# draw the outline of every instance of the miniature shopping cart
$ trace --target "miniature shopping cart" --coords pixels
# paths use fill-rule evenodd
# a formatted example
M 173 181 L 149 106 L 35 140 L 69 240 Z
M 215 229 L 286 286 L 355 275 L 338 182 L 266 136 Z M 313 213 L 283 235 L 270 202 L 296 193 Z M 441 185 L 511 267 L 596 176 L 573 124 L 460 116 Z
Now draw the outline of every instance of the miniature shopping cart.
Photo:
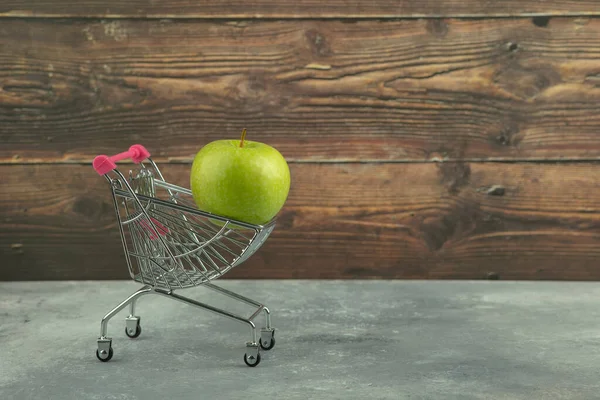
M 274 330 L 270 325 L 270 311 L 260 303 L 210 283 L 245 261 L 260 248 L 275 227 L 275 219 L 264 225 L 254 225 L 197 210 L 190 190 L 166 182 L 147 150 L 142 145 L 132 145 L 128 151 L 111 157 L 103 155 L 97 156 L 93 162 L 94 169 L 106 178 L 110 185 L 127 265 L 132 279 L 144 285 L 123 301 L 102 318 L 100 336 L 98 340 L 97 359 L 106 362 L 113 357 L 112 339 L 106 336 L 108 321 L 129 304 L 129 315 L 126 319 L 125 334 L 132 339 L 141 334 L 140 317 L 135 314 L 135 306 L 138 298 L 146 294 L 155 294 L 183 302 L 233 319 L 249 326 L 251 331 L 251 340 L 247 342 L 244 362 L 253 368 L 261 361 L 259 349 L 270 350 L 275 345 Z M 200 285 L 220 293 L 257 308 L 248 318 L 179 295 L 175 290 L 193 287 Z M 140 166 L 136 171 L 130 171 L 127 177 L 117 169 L 115 162 L 129 158 Z M 262 313 L 265 317 L 265 326 L 261 330 L 259 339 L 254 319 Z

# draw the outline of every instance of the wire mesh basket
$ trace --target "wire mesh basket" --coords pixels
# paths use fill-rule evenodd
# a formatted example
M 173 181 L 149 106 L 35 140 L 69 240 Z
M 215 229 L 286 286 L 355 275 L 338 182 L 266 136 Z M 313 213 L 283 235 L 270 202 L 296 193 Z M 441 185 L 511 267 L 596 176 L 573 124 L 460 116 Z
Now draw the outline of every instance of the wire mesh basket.
M 155 178 L 156 170 L 144 168 L 136 175 L 130 178 L 131 185 L 137 196 L 132 196 L 130 191 L 124 187 L 120 180 L 113 181 L 118 208 L 117 212 L 123 232 L 124 244 L 131 276 L 135 281 L 155 287 L 166 289 L 186 288 L 199 285 L 218 278 L 250 257 L 264 242 L 274 228 L 274 221 L 264 226 L 252 225 L 230 220 L 200 211 L 196 208 L 190 191 Z

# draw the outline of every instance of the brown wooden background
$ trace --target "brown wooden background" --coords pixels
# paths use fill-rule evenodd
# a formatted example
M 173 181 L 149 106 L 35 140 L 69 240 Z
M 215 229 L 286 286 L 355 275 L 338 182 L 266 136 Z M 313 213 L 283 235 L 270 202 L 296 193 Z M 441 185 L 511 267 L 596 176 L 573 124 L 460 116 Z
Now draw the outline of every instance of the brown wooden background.
M 280 1 L 102 0 L 3 0 L 0 7 L 0 280 L 65 279 L 115 279 L 128 277 L 106 182 L 95 174 L 89 163 L 96 154 L 114 154 L 137 142 L 147 145 L 169 179 L 186 186 L 191 158 L 200 147 L 215 139 L 237 137 L 245 126 L 250 138 L 276 146 L 291 163 L 292 189 L 276 230 L 261 250 L 228 278 L 405 278 L 598 280 L 600 271 L 600 1 L 516 0 L 501 1 L 465 0 Z

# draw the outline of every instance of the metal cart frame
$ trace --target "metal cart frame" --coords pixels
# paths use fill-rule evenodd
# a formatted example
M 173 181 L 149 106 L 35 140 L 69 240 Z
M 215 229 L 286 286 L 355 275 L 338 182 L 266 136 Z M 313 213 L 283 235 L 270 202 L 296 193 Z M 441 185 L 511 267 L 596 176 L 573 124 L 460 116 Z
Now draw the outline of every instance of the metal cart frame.
M 113 357 L 112 339 L 107 334 L 109 320 L 129 305 L 125 331 L 127 337 L 136 338 L 141 334 L 140 318 L 136 313 L 136 301 L 146 294 L 155 294 L 221 315 L 249 326 L 251 336 L 245 347 L 244 362 L 251 367 L 258 365 L 261 359 L 260 349 L 269 350 L 275 346 L 275 330 L 271 325 L 270 310 L 261 303 L 213 284 L 213 280 L 217 279 L 246 260 L 260 248 L 275 227 L 275 219 L 264 225 L 254 225 L 198 210 L 194 204 L 191 191 L 167 182 L 147 150 L 142 145 L 132 145 L 129 150 L 111 157 L 103 155 L 95 157 L 93 164 L 95 170 L 107 180 L 110 186 L 126 261 L 132 279 L 144 285 L 102 317 L 96 353 L 98 359 L 105 362 Z M 252 314 L 246 317 L 182 296 L 174 291 L 200 285 L 256 308 Z M 117 169 L 116 161 L 131 158 L 141 168 L 135 173 L 130 170 L 128 178 Z M 259 314 L 264 314 L 264 323 L 259 338 L 254 320 Z

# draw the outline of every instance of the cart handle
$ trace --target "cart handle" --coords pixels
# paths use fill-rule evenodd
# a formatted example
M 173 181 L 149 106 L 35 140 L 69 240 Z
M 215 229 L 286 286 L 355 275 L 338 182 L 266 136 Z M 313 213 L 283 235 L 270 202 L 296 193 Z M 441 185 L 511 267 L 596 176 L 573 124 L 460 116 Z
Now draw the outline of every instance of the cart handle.
M 116 162 L 121 160 L 130 158 L 135 163 L 139 163 L 150 157 L 150 154 L 145 147 L 139 144 L 135 144 L 130 147 L 128 151 L 111 156 L 101 155 L 96 156 L 93 161 L 93 167 L 99 175 L 104 175 L 116 169 Z

